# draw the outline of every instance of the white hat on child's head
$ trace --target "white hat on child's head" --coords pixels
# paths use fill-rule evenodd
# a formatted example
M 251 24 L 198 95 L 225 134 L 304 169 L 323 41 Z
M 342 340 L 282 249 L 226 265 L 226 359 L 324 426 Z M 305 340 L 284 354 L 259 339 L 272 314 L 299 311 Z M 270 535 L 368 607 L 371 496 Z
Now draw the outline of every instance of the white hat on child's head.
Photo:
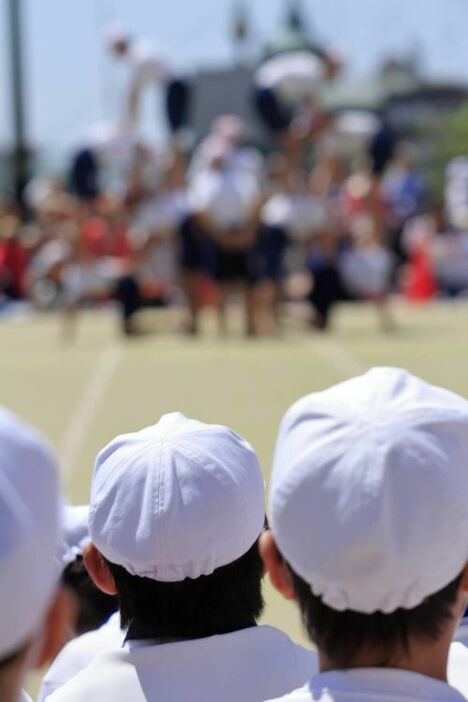
M 32 636 L 40 626 L 59 576 L 59 567 L 55 557 L 57 548 L 59 499 L 58 478 L 55 462 L 49 449 L 42 437 L 8 411 L 0 408 L 0 659 L 12 654 Z
M 98 455 L 93 478 L 90 515 L 90 532 L 92 540 L 103 555 L 111 562 L 122 566 L 132 574 L 161 581 L 172 582 L 211 574 L 214 570 L 237 560 L 251 548 L 261 533 L 264 523 L 264 487 L 262 473 L 254 450 L 244 439 L 227 427 L 207 424 L 187 418 L 182 413 L 172 413 L 162 417 L 157 424 L 138 432 L 117 437 Z
M 461 573 L 468 559 L 468 402 L 451 392 L 432 386 L 403 370 L 391 368 L 376 368 L 361 376 L 300 400 L 287 412 L 281 425 L 275 453 L 270 502 L 272 528 L 280 551 L 292 568 L 328 606 L 338 611 L 351 610 L 367 614 L 379 611 L 390 613 L 399 608 L 413 608 L 446 586 Z

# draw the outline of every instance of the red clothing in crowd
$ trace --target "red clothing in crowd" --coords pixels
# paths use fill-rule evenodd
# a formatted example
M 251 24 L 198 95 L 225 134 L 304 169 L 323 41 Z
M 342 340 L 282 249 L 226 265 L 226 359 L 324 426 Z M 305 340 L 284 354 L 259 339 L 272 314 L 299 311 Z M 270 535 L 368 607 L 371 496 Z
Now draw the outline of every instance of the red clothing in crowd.
M 26 251 L 22 245 L 14 238 L 0 239 L 0 280 L 3 284 L 2 287 L 6 290 L 9 295 L 19 298 L 25 296 L 25 289 L 26 273 L 28 262 L 28 256 Z
M 93 258 L 98 258 L 109 257 L 123 259 L 131 258 L 132 251 L 128 241 L 127 233 L 124 227 L 115 228 L 111 228 L 107 221 L 100 217 L 95 216 L 87 219 L 82 226 L 82 240 L 86 254 Z

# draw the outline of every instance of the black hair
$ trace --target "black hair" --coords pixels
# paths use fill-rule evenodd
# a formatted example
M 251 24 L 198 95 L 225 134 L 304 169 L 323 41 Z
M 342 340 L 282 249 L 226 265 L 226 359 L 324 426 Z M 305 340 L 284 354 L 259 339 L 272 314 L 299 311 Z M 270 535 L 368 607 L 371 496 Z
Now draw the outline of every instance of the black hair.
M 126 630 L 129 639 L 185 640 L 202 638 L 231 632 L 253 626 L 261 615 L 264 607 L 262 587 L 263 566 L 256 541 L 249 551 L 237 560 L 216 570 L 210 575 L 178 582 L 163 582 L 130 574 L 122 567 L 106 561 L 113 576 L 118 594 L 122 629 Z
M 72 590 L 78 599 L 78 617 L 76 625 L 76 634 L 80 635 L 99 628 L 101 625 L 105 623 L 112 614 L 117 611 L 118 605 L 117 598 L 106 594 L 99 590 L 90 577 L 85 567 L 82 556 L 78 556 L 75 561 L 65 568 L 62 575 L 62 582 Z
M 324 604 L 321 598 L 313 594 L 309 585 L 303 580 L 289 567 L 290 574 L 304 625 L 311 641 L 340 667 L 346 667 L 351 664 L 356 654 L 361 651 L 370 651 L 381 656 L 380 666 L 389 666 L 396 651 L 407 651 L 411 639 L 417 639 L 428 642 L 436 642 L 442 634 L 446 625 L 453 617 L 453 609 L 461 580 L 461 575 L 440 591 L 428 597 L 418 606 L 412 609 L 400 608 L 389 614 L 378 612 L 367 615 L 350 610 L 336 611 Z
M 5 656 L 4 658 L 0 659 L 0 674 L 7 668 L 14 663 L 17 659 L 21 657 L 25 651 L 26 644 L 22 644 L 21 647 L 10 653 Z

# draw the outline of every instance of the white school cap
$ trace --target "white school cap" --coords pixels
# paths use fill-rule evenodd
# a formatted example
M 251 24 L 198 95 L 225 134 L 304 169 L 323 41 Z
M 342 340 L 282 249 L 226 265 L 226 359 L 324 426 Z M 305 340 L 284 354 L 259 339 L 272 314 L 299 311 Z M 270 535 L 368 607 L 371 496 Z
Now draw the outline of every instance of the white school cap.
M 427 597 L 445 587 L 461 573 L 468 559 L 468 402 L 457 395 L 426 383 L 403 370 L 391 368 L 376 368 L 361 376 L 302 399 L 290 408 L 281 425 L 275 453 L 270 504 L 273 533 L 281 553 L 293 569 L 329 607 L 339 611 L 352 610 L 366 614 L 415 608 Z
M 264 523 L 264 487 L 262 473 L 254 450 L 242 437 L 224 426 L 210 425 L 187 418 L 182 413 L 172 413 L 162 417 L 157 424 L 138 432 L 117 437 L 98 454 L 92 484 L 90 519 L 90 532 L 93 543 L 110 562 L 123 566 L 131 574 L 167 582 L 173 582 L 211 574 L 214 570 L 237 560 L 251 548 L 261 533 Z
M 76 558 L 83 555 L 83 550 L 86 544 L 90 541 L 89 528 L 89 505 L 77 505 L 77 506 L 65 504 L 62 508 L 61 513 L 61 541 L 59 549 L 61 565 L 65 568 L 76 560 Z
M 52 454 L 42 437 L 12 414 L 0 407 L 0 659 L 13 653 L 29 639 L 39 628 L 58 580 L 59 571 L 55 557 L 58 537 L 58 475 Z

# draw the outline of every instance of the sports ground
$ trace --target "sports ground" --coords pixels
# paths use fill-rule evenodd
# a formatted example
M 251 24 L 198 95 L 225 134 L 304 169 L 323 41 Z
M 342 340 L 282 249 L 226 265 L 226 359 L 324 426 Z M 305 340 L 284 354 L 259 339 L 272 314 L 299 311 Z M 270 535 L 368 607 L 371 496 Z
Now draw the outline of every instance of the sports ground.
M 429 380 L 468 396 L 468 303 L 460 302 L 418 307 L 395 305 L 396 330 L 385 335 L 379 328 L 374 310 L 368 306 L 344 306 L 338 310 L 333 331 L 325 336 L 317 336 L 297 322 L 291 323 L 279 338 L 247 341 L 235 333 L 227 339 L 219 339 L 214 332 L 211 320 L 206 319 L 206 332 L 199 340 L 173 335 L 164 312 L 152 320 L 161 329 L 157 334 L 126 342 L 119 339 L 113 315 L 108 312 L 85 313 L 80 320 L 74 342 L 63 343 L 58 332 L 58 319 L 51 316 L 0 323 L 0 401 L 41 428 L 53 443 L 61 460 L 66 492 L 71 501 L 77 503 L 87 501 L 93 461 L 98 450 L 116 434 L 135 430 L 154 422 L 165 412 L 179 410 L 200 419 L 229 425 L 248 438 L 257 450 L 268 482 L 276 431 L 282 414 L 296 398 L 356 374 L 374 365 L 394 365 L 403 366 Z M 281 602 L 268 588 L 266 621 L 280 625 L 297 639 L 303 640 L 294 609 Z

